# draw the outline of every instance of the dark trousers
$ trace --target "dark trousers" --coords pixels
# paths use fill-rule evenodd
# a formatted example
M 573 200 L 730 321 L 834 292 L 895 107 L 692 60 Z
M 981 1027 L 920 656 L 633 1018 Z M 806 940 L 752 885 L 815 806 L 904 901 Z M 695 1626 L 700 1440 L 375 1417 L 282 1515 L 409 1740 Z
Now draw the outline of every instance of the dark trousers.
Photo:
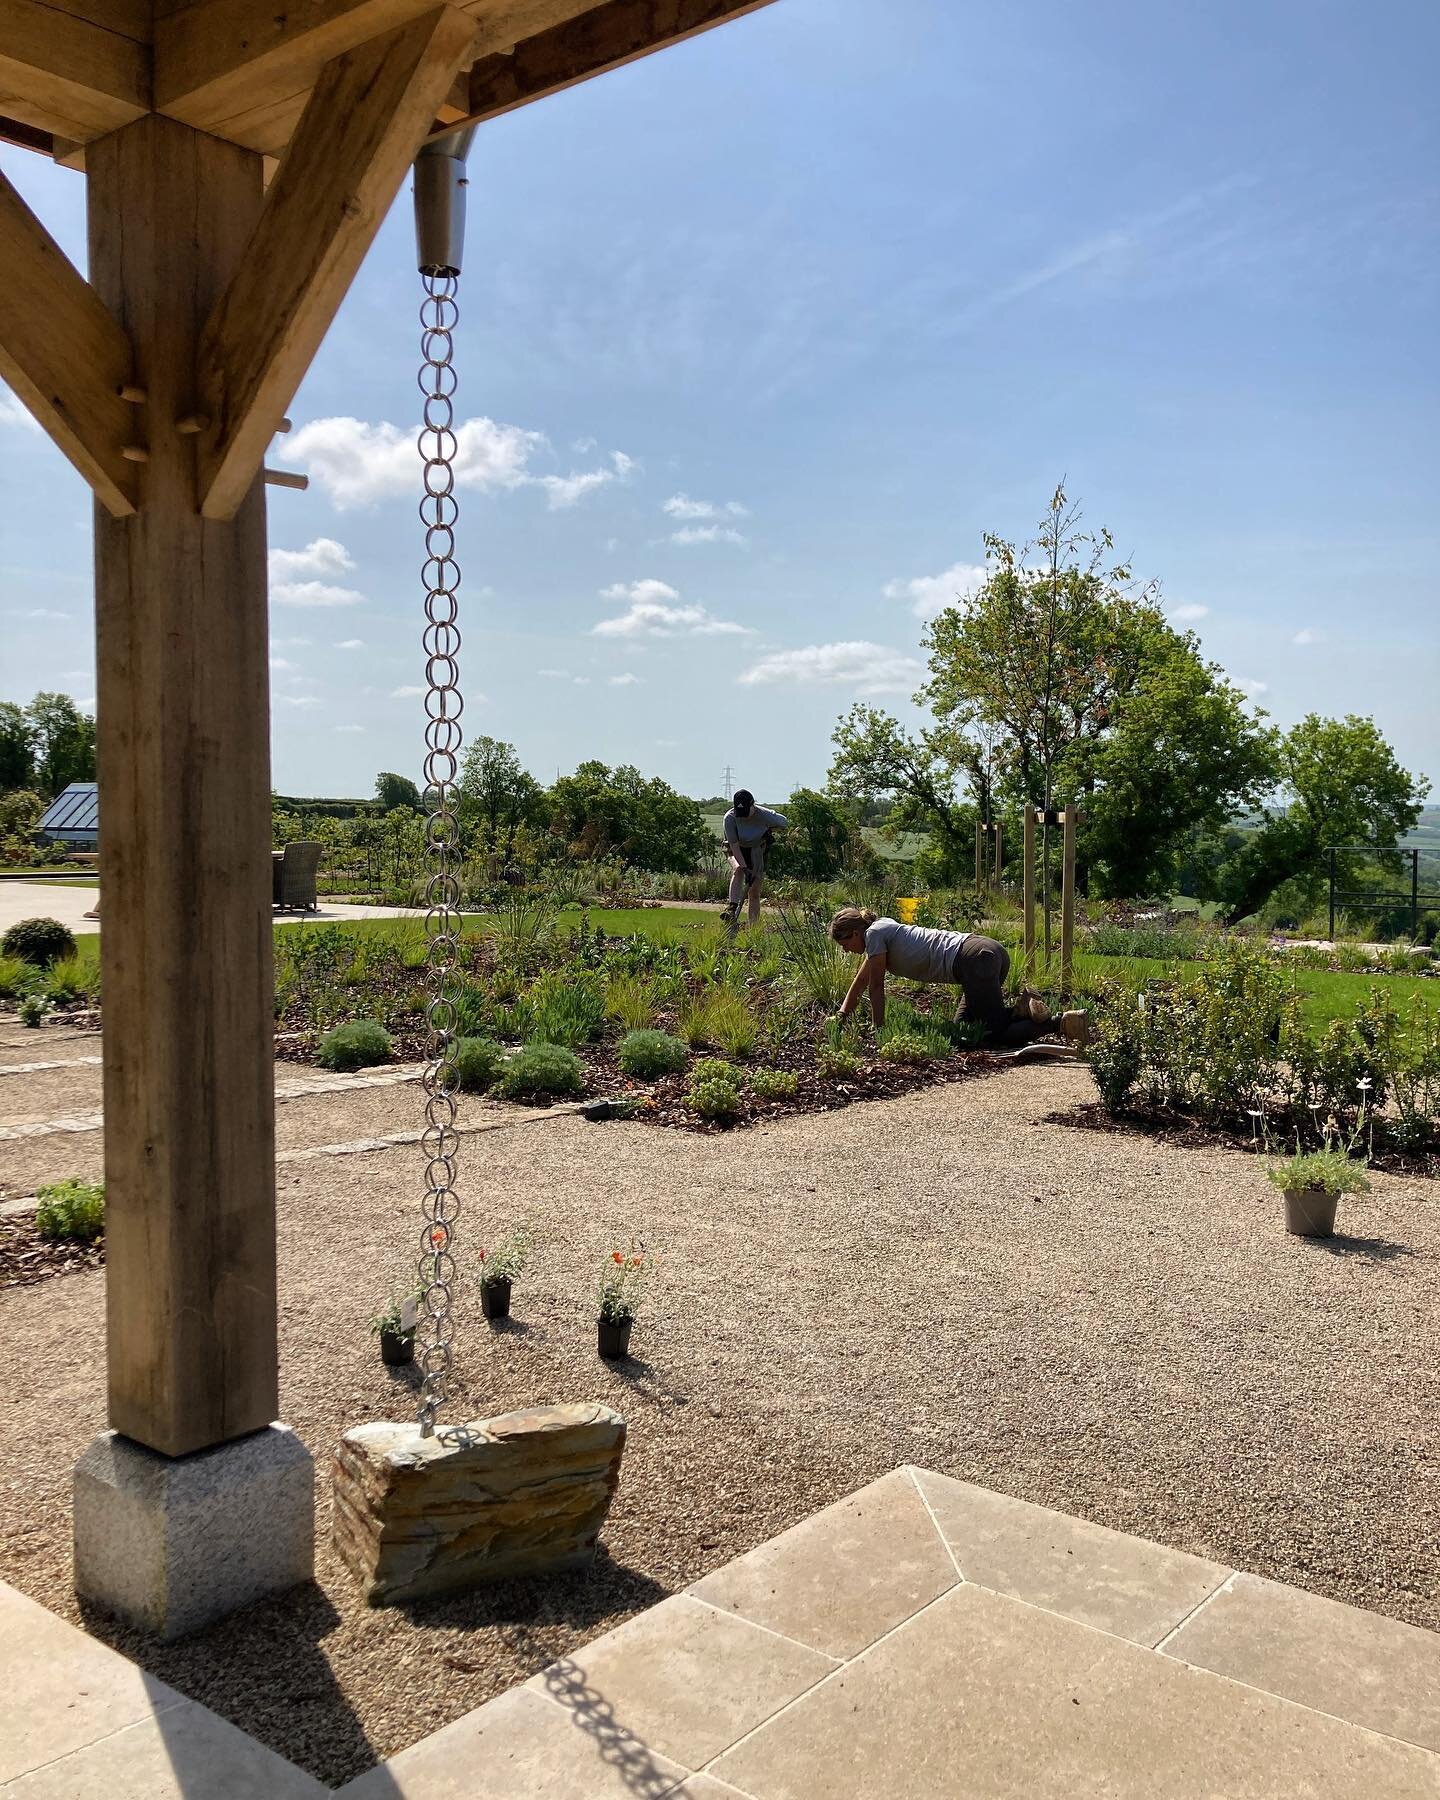
M 956 954 L 953 966 L 953 979 L 961 986 L 963 998 L 958 1018 L 982 1024 L 986 1042 L 1008 1046 L 1024 1044 L 1041 1035 L 1044 1029 L 1028 1018 L 1015 1019 L 1005 998 L 1005 985 L 1012 962 L 1007 949 L 996 941 L 974 933 L 968 935 Z

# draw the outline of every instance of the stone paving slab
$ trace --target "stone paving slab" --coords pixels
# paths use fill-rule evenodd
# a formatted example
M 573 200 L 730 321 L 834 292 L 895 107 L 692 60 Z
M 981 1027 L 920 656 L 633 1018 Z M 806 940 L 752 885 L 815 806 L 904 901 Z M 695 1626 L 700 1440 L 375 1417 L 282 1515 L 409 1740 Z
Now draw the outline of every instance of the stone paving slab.
M 921 1470 L 899 1468 L 369 1771 L 339 1791 L 350 1800 L 904 1800 L 1440 1800 L 1440 1637 Z M 250 1738 L 13 1591 L 0 1587 L 0 1690 L 8 1703 L 0 1735 L 0 1793 L 35 1800 L 151 1799 L 310 1800 L 326 1790 Z
M 1238 1574 L 1163 1645 L 1165 1654 L 1285 1697 L 1378 1732 L 1440 1753 L 1440 1642 L 1432 1632 L 1248 1574 Z
M 964 1579 L 1148 1646 L 1155 1646 L 1228 1579 L 1231 1571 L 1221 1565 L 941 1475 L 916 1470 L 915 1479 Z

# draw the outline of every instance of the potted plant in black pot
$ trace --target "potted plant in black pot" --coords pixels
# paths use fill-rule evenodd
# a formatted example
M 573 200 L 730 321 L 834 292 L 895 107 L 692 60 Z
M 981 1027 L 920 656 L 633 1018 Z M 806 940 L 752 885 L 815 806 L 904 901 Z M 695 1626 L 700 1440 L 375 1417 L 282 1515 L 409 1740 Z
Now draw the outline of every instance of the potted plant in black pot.
M 654 1266 L 644 1246 L 632 1240 L 628 1251 L 613 1250 L 606 1264 L 598 1292 L 598 1349 L 601 1357 L 608 1360 L 621 1360 L 628 1357 L 631 1332 L 639 1305 L 643 1282 Z
M 371 1320 L 371 1331 L 379 1337 L 382 1362 L 389 1366 L 404 1366 L 413 1362 L 415 1333 L 418 1316 L 419 1296 L 410 1296 L 402 1302 L 392 1295 L 385 1308 Z
M 482 1310 L 486 1319 L 495 1320 L 509 1317 L 513 1283 L 523 1271 L 527 1263 L 532 1244 L 528 1229 L 517 1228 L 495 1246 L 480 1251 L 480 1291 Z
M 1367 1193 L 1370 1183 L 1363 1163 L 1351 1156 L 1345 1146 L 1333 1143 L 1328 1138 L 1323 1148 L 1290 1156 L 1270 1163 L 1267 1173 L 1270 1180 L 1284 1195 L 1287 1233 L 1310 1237 L 1327 1237 L 1333 1234 L 1339 1198 L 1343 1195 Z

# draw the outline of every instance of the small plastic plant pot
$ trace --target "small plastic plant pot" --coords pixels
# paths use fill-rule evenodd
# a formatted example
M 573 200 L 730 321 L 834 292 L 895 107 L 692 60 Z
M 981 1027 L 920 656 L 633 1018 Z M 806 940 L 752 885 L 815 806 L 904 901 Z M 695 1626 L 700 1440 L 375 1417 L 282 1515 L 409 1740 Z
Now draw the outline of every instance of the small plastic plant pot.
M 1333 1235 L 1339 1197 L 1320 1188 L 1284 1189 L 1286 1230 L 1289 1234 L 1315 1238 Z
M 492 1281 L 482 1282 L 480 1290 L 482 1312 L 487 1319 L 494 1320 L 510 1317 L 512 1290 L 511 1279 L 498 1279 Z
M 597 1323 L 599 1356 L 607 1360 L 621 1360 L 629 1357 L 629 1345 L 633 1319 L 628 1318 L 618 1321 L 601 1318 Z
M 414 1332 L 393 1330 L 382 1328 L 379 1335 L 382 1362 L 389 1366 L 406 1366 L 414 1360 Z

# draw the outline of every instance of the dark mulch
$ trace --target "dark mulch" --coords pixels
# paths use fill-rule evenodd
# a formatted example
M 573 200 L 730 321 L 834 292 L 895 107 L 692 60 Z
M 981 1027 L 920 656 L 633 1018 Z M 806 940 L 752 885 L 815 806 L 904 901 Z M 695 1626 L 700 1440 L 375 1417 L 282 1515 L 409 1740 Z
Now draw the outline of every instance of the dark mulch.
M 50 1277 L 104 1266 L 104 1237 L 89 1244 L 44 1240 L 37 1233 L 33 1214 L 0 1219 L 0 1288 L 35 1284 Z
M 1266 1145 L 1241 1126 L 1206 1120 L 1167 1108 L 1137 1105 L 1116 1116 L 1111 1114 L 1097 1101 L 1044 1115 L 1047 1123 L 1108 1134 L 1145 1136 L 1186 1148 L 1221 1147 L 1259 1153 L 1266 1151 Z M 1375 1170 L 1410 1177 L 1440 1177 L 1440 1151 L 1405 1152 L 1386 1142 L 1378 1131 L 1369 1163 Z M 1283 1153 L 1294 1143 L 1294 1133 L 1272 1122 L 1271 1144 Z

